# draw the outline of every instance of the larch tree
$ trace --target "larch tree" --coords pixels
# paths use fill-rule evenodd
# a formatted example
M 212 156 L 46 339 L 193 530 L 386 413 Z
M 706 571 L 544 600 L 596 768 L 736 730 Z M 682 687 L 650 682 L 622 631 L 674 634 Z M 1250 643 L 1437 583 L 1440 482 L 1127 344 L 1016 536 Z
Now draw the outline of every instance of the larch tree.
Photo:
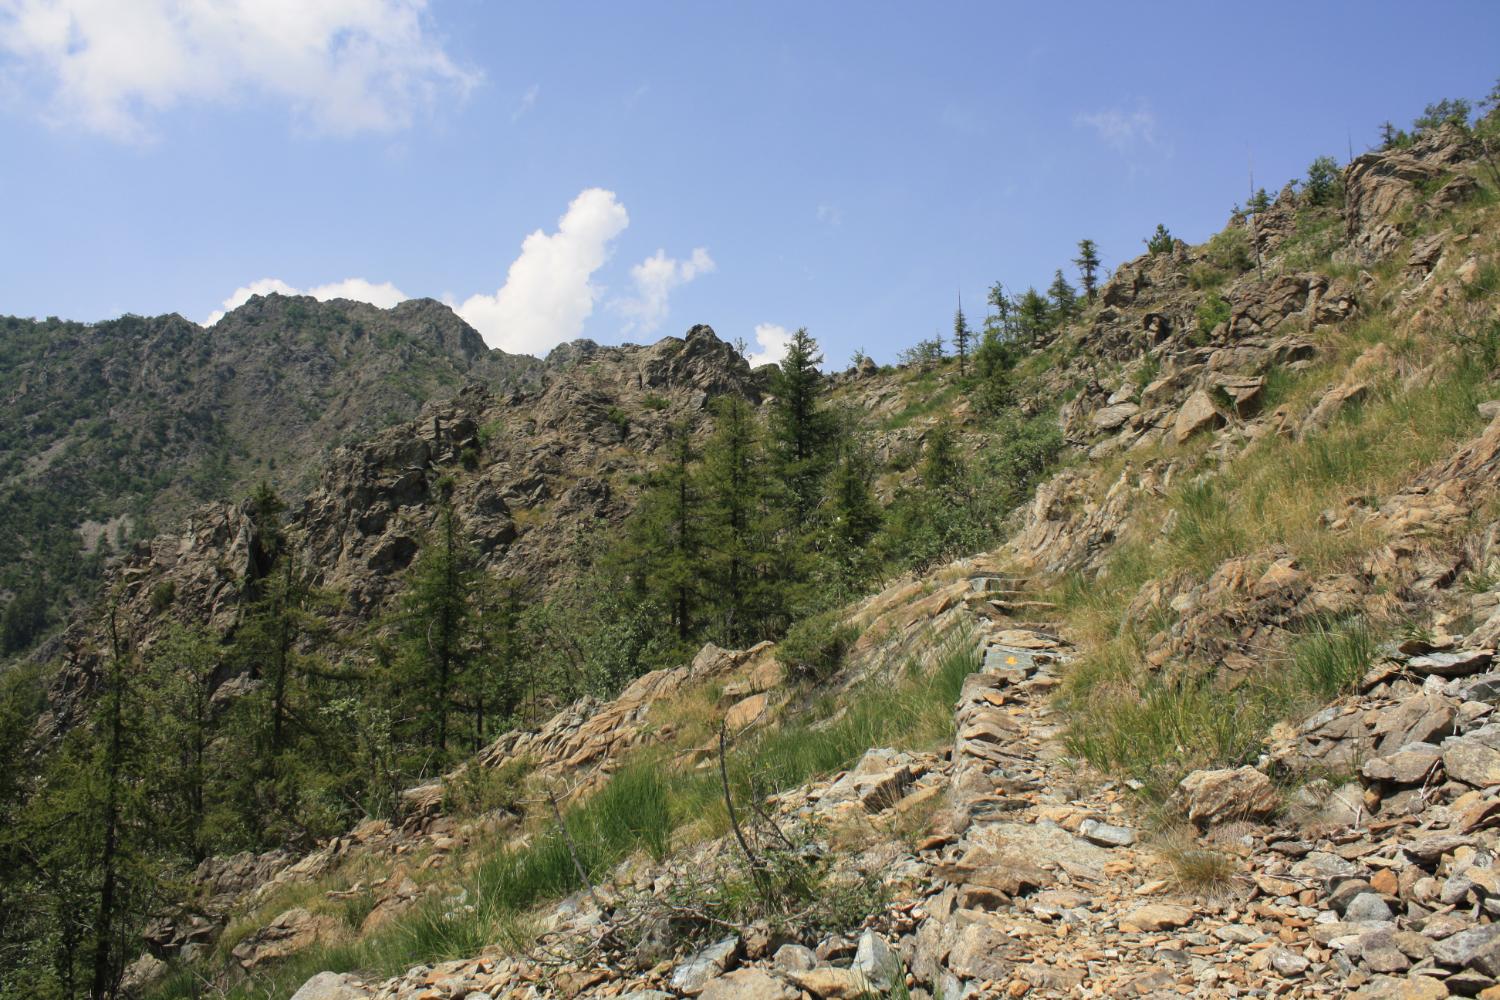
M 1079 255 L 1073 262 L 1079 268 L 1084 294 L 1088 302 L 1093 302 L 1096 296 L 1097 276 L 1101 263 L 1095 242 L 1086 238 L 1079 241 L 1078 245 Z

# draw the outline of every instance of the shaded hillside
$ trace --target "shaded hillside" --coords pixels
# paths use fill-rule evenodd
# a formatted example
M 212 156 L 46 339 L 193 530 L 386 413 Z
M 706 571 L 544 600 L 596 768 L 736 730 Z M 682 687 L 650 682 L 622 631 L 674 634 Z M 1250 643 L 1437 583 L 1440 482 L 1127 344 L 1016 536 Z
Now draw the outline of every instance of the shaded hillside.
M 328 449 L 414 415 L 428 398 L 451 395 L 471 380 L 502 390 L 531 380 L 541 363 L 493 351 L 448 308 L 430 300 L 412 300 L 386 311 L 361 303 L 273 295 L 255 298 L 208 329 L 174 315 L 150 318 L 130 316 L 94 325 L 9 318 L 0 320 L 0 590 L 11 648 L 23 645 L 90 585 L 103 557 L 174 524 L 193 504 L 243 495 L 260 479 L 298 496 L 314 483 Z

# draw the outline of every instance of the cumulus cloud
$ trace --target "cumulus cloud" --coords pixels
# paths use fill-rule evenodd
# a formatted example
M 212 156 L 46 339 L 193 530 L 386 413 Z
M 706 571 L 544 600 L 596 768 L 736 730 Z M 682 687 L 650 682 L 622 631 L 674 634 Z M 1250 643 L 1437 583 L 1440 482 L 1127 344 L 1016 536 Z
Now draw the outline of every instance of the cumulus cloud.
M 473 295 L 456 308 L 460 316 L 482 334 L 488 344 L 511 352 L 541 354 L 554 345 L 577 337 L 603 290 L 591 280 L 595 272 L 609 259 L 614 239 L 630 224 L 628 214 L 613 192 L 593 187 L 580 193 L 571 203 L 552 234 L 537 230 L 525 238 L 520 255 L 510 266 L 505 283 L 494 295 Z
M 1093 129 L 1102 141 L 1122 152 L 1138 148 L 1160 146 L 1157 117 L 1143 102 L 1133 110 L 1111 109 L 1074 115 L 1074 125 Z
M 276 293 L 287 295 L 309 295 L 321 301 L 336 299 L 348 299 L 369 303 L 381 308 L 390 308 L 409 298 L 391 283 L 374 283 L 362 278 L 349 278 L 342 281 L 318 286 L 305 290 L 300 290 L 277 278 L 263 278 L 238 288 L 222 302 L 222 308 L 211 313 L 205 321 L 204 326 L 213 326 L 228 312 L 247 302 L 252 296 Z
M 647 334 L 656 330 L 669 311 L 669 299 L 672 291 L 701 275 L 715 271 L 717 266 L 704 247 L 694 248 L 688 260 L 680 260 L 668 257 L 663 249 L 632 267 L 630 273 L 635 292 L 633 296 L 618 300 L 614 306 L 629 319 L 622 331 L 626 334 Z
M 754 333 L 757 348 L 747 355 L 747 360 L 752 367 L 770 363 L 778 363 L 785 357 L 794 332 L 778 324 L 762 323 L 755 326 Z
M 428 30 L 425 0 L 340 0 L 312 3 L 301 0 L 0 0 L 0 62 L 26 99 L 37 102 L 42 116 L 58 125 L 71 125 L 132 142 L 149 138 L 149 116 L 185 103 L 230 103 L 249 95 L 287 103 L 299 119 L 322 133 L 343 134 L 400 129 L 445 96 L 466 94 L 479 80 L 479 73 L 456 65 Z

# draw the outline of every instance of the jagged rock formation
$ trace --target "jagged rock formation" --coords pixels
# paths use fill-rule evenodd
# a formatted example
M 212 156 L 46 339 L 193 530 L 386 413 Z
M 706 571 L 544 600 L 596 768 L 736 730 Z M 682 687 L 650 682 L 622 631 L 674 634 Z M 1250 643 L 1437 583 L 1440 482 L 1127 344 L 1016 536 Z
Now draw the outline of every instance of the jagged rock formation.
M 451 395 L 471 381 L 500 392 L 535 383 L 542 363 L 487 349 L 479 336 L 447 307 L 432 300 L 410 300 L 386 311 L 366 304 L 274 295 L 254 298 L 207 329 L 174 314 L 150 319 L 132 316 L 92 325 L 0 319 L 0 473 L 0 603 L 41 582 L 48 596 L 63 603 L 82 592 L 74 563 L 97 551 L 116 551 L 179 523 L 185 513 L 204 500 L 247 495 L 256 482 L 266 480 L 293 497 L 311 488 L 330 449 L 416 415 L 424 402 Z

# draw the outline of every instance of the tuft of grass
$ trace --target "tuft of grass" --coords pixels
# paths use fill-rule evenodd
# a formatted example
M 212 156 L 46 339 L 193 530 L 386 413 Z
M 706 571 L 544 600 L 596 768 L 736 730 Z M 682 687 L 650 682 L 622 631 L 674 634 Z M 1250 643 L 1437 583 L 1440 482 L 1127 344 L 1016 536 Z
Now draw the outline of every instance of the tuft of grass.
M 1310 631 L 1295 640 L 1290 651 L 1292 671 L 1299 688 L 1324 698 L 1331 698 L 1347 691 L 1367 672 L 1378 654 L 1378 644 L 1374 634 L 1364 620 L 1357 619 L 1331 626 L 1315 621 Z
M 1180 891 L 1202 897 L 1219 898 L 1229 893 L 1238 865 L 1234 857 L 1222 851 L 1200 844 L 1191 828 L 1186 826 L 1178 826 L 1169 829 L 1157 837 L 1152 845 L 1157 853 L 1170 868 L 1173 882 Z

